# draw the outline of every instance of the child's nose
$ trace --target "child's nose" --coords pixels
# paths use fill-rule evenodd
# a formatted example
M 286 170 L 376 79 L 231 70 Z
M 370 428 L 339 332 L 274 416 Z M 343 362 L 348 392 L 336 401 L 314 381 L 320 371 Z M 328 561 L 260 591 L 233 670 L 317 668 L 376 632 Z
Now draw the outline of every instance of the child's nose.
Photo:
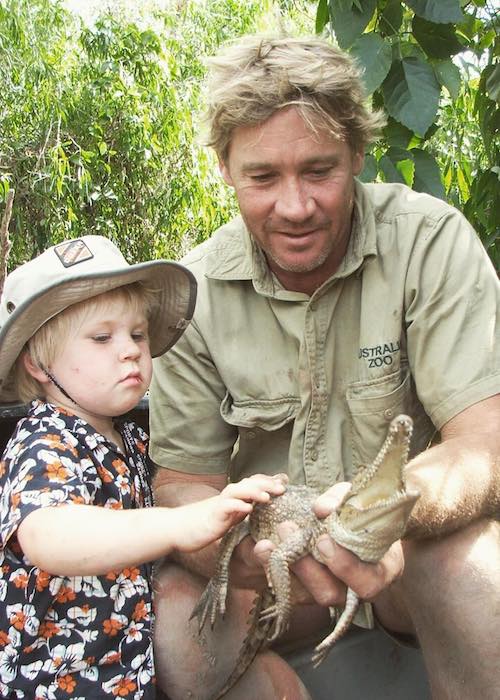
M 128 339 L 124 344 L 121 351 L 121 355 L 123 359 L 134 359 L 140 356 L 141 352 L 140 346 L 137 342 L 132 339 Z

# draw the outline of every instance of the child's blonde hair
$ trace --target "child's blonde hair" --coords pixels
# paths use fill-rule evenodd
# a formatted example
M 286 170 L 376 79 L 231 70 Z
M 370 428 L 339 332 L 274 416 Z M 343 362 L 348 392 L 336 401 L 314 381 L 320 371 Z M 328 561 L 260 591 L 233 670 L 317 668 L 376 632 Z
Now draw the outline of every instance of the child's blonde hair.
M 27 371 L 23 361 L 23 355 L 28 352 L 34 364 L 48 368 L 57 356 L 68 337 L 72 336 L 85 318 L 94 313 L 99 312 L 108 305 L 116 301 L 121 301 L 129 307 L 135 313 L 144 313 L 148 319 L 155 305 L 155 295 L 154 290 L 148 289 L 140 281 L 116 288 L 68 307 L 45 323 L 29 340 L 16 362 L 15 370 L 17 391 L 22 402 L 28 403 L 34 399 L 45 399 L 45 391 L 41 383 Z

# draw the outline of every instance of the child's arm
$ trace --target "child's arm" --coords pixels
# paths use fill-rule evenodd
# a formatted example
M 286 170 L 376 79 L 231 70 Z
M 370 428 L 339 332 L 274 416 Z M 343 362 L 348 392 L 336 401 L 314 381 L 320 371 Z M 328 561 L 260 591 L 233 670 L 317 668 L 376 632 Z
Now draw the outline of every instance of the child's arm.
M 257 475 L 227 486 L 218 496 L 177 508 L 155 508 L 117 510 L 87 505 L 68 505 L 40 508 L 26 516 L 18 528 L 18 541 L 29 561 L 43 570 L 55 575 L 73 576 L 78 575 L 97 575 L 158 559 L 175 549 L 193 551 L 202 548 L 222 536 L 230 527 L 243 519 L 252 510 L 253 502 L 265 502 L 273 495 L 280 495 L 285 489 L 286 478 L 283 474 L 273 477 Z

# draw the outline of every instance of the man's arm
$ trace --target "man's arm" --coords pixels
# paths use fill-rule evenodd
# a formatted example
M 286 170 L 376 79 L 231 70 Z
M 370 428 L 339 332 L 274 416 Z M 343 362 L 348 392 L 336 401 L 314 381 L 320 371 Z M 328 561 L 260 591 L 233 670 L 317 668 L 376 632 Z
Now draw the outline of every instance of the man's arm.
M 468 407 L 444 425 L 441 431 L 441 443 L 420 454 L 410 462 L 407 468 L 407 480 L 409 487 L 417 489 L 421 495 L 411 514 L 406 533 L 408 538 L 440 536 L 461 528 L 476 520 L 498 516 L 500 509 L 500 393 Z

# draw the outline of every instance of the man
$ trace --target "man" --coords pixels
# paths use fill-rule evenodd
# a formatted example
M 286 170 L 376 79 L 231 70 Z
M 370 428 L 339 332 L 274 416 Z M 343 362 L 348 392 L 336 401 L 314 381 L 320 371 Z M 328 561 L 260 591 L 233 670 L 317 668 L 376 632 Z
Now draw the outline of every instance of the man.
M 199 281 L 198 303 L 192 323 L 174 349 L 157 361 L 151 395 L 152 457 L 159 467 L 156 479 L 156 502 L 171 506 L 206 497 L 232 480 L 256 472 L 288 472 L 291 482 L 306 483 L 324 492 L 315 507 L 321 517 L 337 507 L 355 468 L 374 459 L 393 416 L 402 412 L 412 415 L 415 427 L 407 482 L 421 493 L 403 541 L 395 544 L 377 565 L 366 564 L 328 538 L 322 540 L 323 565 L 306 556 L 294 566 L 294 616 L 288 638 L 308 645 L 327 623 L 327 605 L 342 605 L 347 585 L 371 604 L 359 624 L 382 626 L 395 637 L 421 645 L 434 698 L 493 699 L 500 686 L 500 614 L 499 441 L 498 280 L 478 238 L 461 214 L 441 201 L 396 184 L 363 185 L 355 178 L 362 170 L 364 150 L 384 121 L 365 107 L 358 72 L 348 56 L 321 40 L 249 38 L 225 50 L 213 61 L 209 111 L 210 143 L 218 154 L 223 179 L 235 190 L 241 214 L 183 259 Z M 158 577 L 157 650 L 160 680 L 171 698 L 207 698 L 228 676 L 242 638 L 254 591 L 265 584 L 263 566 L 273 545 L 246 538 L 237 549 L 230 572 L 233 585 L 226 619 L 197 638 L 195 623 L 186 621 L 214 567 L 215 546 L 166 564 Z M 279 657 L 271 651 L 262 654 L 227 698 L 305 698 L 308 694 Z M 162 624 L 172 641 L 162 638 Z

